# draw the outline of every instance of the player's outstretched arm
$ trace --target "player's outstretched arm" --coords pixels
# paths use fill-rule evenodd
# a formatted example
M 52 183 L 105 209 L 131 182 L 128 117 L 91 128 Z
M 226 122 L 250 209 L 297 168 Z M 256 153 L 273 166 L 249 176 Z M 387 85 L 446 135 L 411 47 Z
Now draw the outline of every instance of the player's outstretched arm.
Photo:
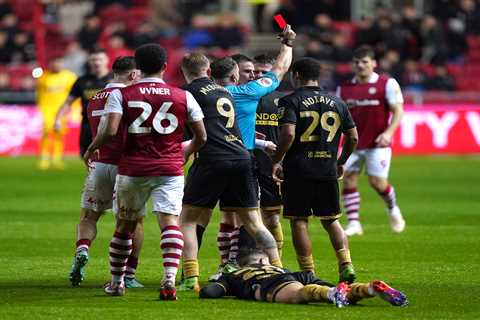
M 282 42 L 279 54 L 276 58 L 276 61 L 272 68 L 271 72 L 273 72 L 277 77 L 280 81 L 288 71 L 292 61 L 293 57 L 293 42 L 297 34 L 292 30 L 290 25 L 287 25 L 282 33 L 281 38 L 282 36 Z
M 72 96 L 68 96 L 66 100 L 58 111 L 55 117 L 54 127 L 55 131 L 59 131 L 61 128 L 61 122 L 63 118 L 64 117 L 69 113 L 71 109 L 71 105 L 75 99 L 76 98 Z
M 208 298 L 212 299 L 224 297 L 226 294 L 226 290 L 224 286 L 219 283 L 211 283 L 213 284 L 209 284 L 201 289 L 199 295 L 200 298 Z
M 190 129 L 193 136 L 191 142 L 185 146 L 184 151 L 185 163 L 189 159 L 190 155 L 194 153 L 199 151 L 207 141 L 207 135 L 203 121 L 203 120 L 196 121 L 187 123 Z
M 399 103 L 389 106 L 392 113 L 391 123 L 383 133 L 379 135 L 375 141 L 378 147 L 386 147 L 390 145 L 393 135 L 400 124 L 403 116 L 403 103 Z

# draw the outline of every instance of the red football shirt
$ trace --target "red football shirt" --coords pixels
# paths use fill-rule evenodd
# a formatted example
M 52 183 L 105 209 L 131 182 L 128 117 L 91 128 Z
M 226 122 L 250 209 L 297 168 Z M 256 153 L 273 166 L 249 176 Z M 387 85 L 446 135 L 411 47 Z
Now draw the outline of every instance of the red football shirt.
M 93 137 L 97 136 L 98 129 L 101 122 L 106 120 L 101 120 L 107 99 L 112 90 L 124 87 L 126 85 L 119 83 L 110 83 L 105 88 L 94 95 L 89 102 L 86 110 L 91 131 Z M 122 133 L 124 129 L 119 128 L 117 135 L 107 144 L 99 148 L 99 159 L 95 161 L 109 164 L 118 165 L 118 163 L 122 154 L 123 140 Z
M 375 141 L 378 136 L 386 130 L 389 125 L 390 115 L 390 105 L 398 103 L 403 103 L 403 98 L 398 83 L 392 78 L 374 73 L 366 84 L 357 82 L 355 78 L 344 83 L 339 89 L 338 95 L 347 103 L 351 114 L 357 127 L 359 140 L 356 150 L 373 148 L 377 147 Z
M 183 151 L 181 145 L 184 134 L 185 123 L 199 121 L 203 118 L 203 114 L 198 104 L 190 93 L 167 84 L 158 78 L 145 78 L 130 86 L 112 91 L 106 105 L 106 113 L 121 113 L 126 135 L 122 157 L 119 164 L 119 174 L 129 176 L 178 176 L 183 175 Z

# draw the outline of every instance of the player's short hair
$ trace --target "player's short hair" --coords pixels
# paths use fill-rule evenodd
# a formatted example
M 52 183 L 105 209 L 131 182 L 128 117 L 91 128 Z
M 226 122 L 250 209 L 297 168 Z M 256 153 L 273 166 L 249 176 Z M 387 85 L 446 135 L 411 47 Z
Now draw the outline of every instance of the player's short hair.
M 126 74 L 132 71 L 132 70 L 136 69 L 135 58 L 132 56 L 122 56 L 117 58 L 116 58 L 112 66 L 112 70 L 115 75 L 119 75 L 121 76 Z
M 373 48 L 367 45 L 362 45 L 354 50 L 353 54 L 353 58 L 357 59 L 361 59 L 366 57 L 370 57 L 373 60 L 375 60 L 375 53 Z
M 320 76 L 320 62 L 313 58 L 302 58 L 293 63 L 292 68 L 292 74 L 298 73 L 299 77 L 303 80 L 317 80 Z
M 166 62 L 167 58 L 167 53 L 165 49 L 158 44 L 150 43 L 149 44 L 145 44 L 139 47 L 135 51 L 135 60 L 137 68 L 145 74 L 149 75 L 159 73 L 162 69 Z
M 226 57 L 218 59 L 212 63 L 210 67 L 211 69 L 211 76 L 215 79 L 224 79 L 230 76 L 235 67 L 237 63 L 230 57 Z
M 208 58 L 203 54 L 199 53 L 188 53 L 183 57 L 181 65 L 182 70 L 190 75 L 195 76 L 200 76 L 202 73 L 202 71 L 209 68 L 210 62 Z
M 241 54 L 236 54 L 231 56 L 231 58 L 238 64 L 242 62 L 255 62 L 252 59 L 245 55 Z
M 102 54 L 106 54 L 106 51 L 100 47 L 96 46 L 95 46 L 87 53 L 90 55 Z
M 275 58 L 267 54 L 261 54 L 259 55 L 258 55 L 253 58 L 254 62 L 254 63 L 263 64 L 269 64 L 274 65 L 275 63 Z
M 268 257 L 266 253 L 263 250 L 259 249 L 252 249 L 249 248 L 245 249 L 240 249 L 237 257 L 237 261 L 240 267 L 258 263 L 260 259 L 267 257 Z

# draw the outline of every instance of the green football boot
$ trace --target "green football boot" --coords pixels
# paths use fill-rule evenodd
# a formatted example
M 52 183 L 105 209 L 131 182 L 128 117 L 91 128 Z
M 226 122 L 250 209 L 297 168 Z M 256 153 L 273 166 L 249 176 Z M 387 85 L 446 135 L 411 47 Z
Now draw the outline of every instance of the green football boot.
M 72 285 L 73 286 L 77 286 L 84 280 L 85 272 L 85 267 L 89 259 L 87 250 L 79 250 L 75 255 L 71 270 L 69 275 L 69 279 Z
M 349 263 L 350 264 L 346 264 L 341 267 L 339 275 L 339 282 L 345 282 L 349 284 L 350 284 L 354 282 L 356 278 L 355 271 L 353 265 Z
M 198 277 L 188 277 L 190 278 L 185 278 L 180 284 L 178 287 L 178 291 L 195 291 L 197 294 L 200 290 L 200 285 L 199 287 Z
M 233 273 L 234 272 L 240 269 L 240 266 L 236 263 L 238 262 L 230 261 L 224 265 L 222 272 L 225 274 Z
M 139 282 L 136 278 L 132 278 L 126 277 L 124 279 L 125 284 L 125 288 L 144 288 L 144 285 Z

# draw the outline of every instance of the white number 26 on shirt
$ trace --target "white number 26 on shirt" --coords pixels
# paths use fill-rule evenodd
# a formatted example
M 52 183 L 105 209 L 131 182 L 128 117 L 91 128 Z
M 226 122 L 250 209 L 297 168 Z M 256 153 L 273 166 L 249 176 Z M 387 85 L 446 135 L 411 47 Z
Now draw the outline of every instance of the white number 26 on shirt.
M 155 130 L 156 131 L 161 134 L 169 134 L 173 132 L 178 126 L 178 121 L 177 117 L 173 114 L 167 112 L 173 104 L 172 102 L 164 102 L 155 115 L 152 121 L 152 125 Z M 128 132 L 133 134 L 150 133 L 152 128 L 141 126 L 150 116 L 152 112 L 152 107 L 149 103 L 142 101 L 128 101 L 128 108 L 139 108 L 143 110 L 142 112 L 128 128 Z M 162 124 L 162 120 L 166 120 L 170 123 L 165 128 Z

